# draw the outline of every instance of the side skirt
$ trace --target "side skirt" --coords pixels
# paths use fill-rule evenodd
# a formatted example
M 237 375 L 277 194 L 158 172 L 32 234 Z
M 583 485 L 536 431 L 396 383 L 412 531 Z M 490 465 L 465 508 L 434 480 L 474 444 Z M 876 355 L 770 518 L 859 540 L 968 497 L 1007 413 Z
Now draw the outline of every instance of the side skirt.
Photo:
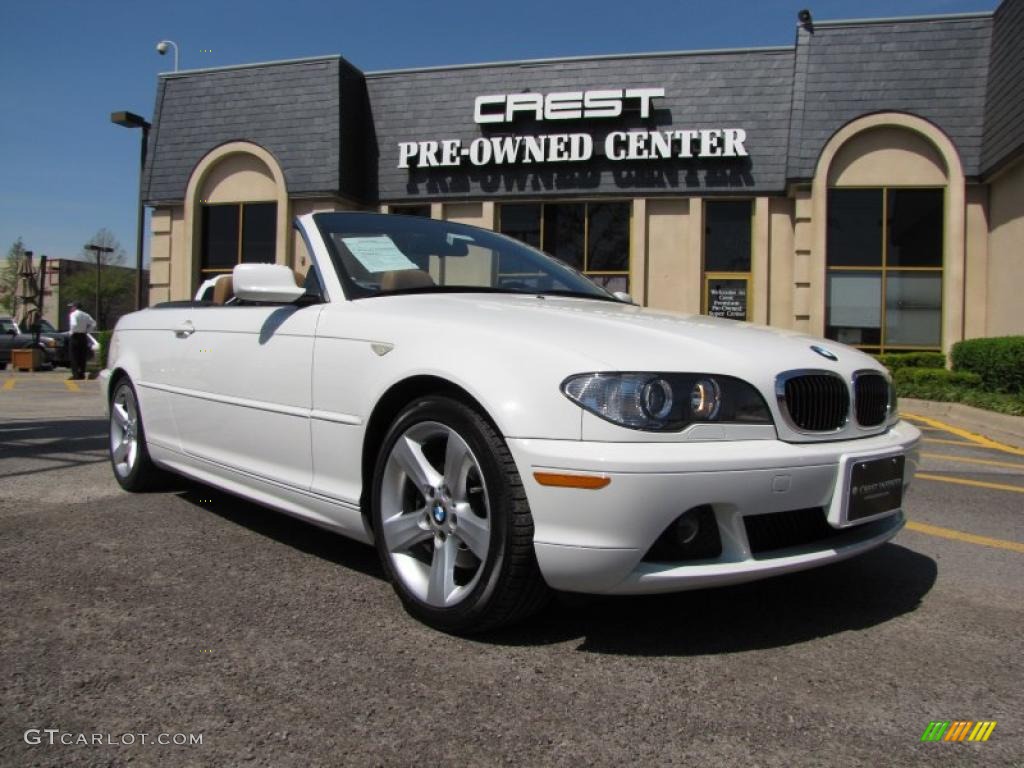
M 148 442 L 149 453 L 154 463 L 166 469 L 197 481 L 205 483 L 246 499 L 367 544 L 372 544 L 373 536 L 365 522 L 358 506 L 283 484 L 210 461 L 178 452 L 152 442 Z

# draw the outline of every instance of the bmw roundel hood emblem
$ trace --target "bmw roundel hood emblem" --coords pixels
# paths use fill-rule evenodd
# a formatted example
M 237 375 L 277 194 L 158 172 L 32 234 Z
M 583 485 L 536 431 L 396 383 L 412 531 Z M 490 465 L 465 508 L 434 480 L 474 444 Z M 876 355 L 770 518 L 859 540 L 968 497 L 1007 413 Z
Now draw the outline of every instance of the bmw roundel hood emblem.
M 829 360 L 834 361 L 838 361 L 838 357 L 832 352 L 826 348 L 816 345 L 811 345 L 811 349 L 819 355 Z

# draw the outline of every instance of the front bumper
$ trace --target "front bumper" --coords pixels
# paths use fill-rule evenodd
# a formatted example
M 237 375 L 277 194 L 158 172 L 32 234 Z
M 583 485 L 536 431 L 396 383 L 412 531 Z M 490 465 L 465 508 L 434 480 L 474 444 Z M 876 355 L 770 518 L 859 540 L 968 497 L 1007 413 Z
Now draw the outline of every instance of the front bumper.
M 851 527 L 824 541 L 770 552 L 752 553 L 743 518 L 754 515 L 821 508 L 823 517 L 831 507 L 844 457 L 860 458 L 904 454 L 904 491 L 917 468 L 920 431 L 901 421 L 884 434 L 855 440 L 796 444 L 772 440 L 671 443 L 624 443 L 514 439 L 508 441 L 526 488 L 535 524 L 535 550 L 544 579 L 555 589 L 593 593 L 645 593 L 674 591 L 746 581 L 825 564 L 864 552 L 894 537 L 905 522 L 901 511 Z M 664 530 L 686 511 L 704 505 L 712 507 L 723 547 L 716 559 L 670 563 L 644 561 L 645 555 Z M 602 490 L 587 490 L 542 486 L 534 478 L 534 471 L 601 474 L 612 481 Z
M 102 399 L 104 410 L 104 416 L 109 418 L 110 414 L 110 387 L 112 372 L 109 368 L 104 368 L 98 373 L 99 385 L 99 394 Z

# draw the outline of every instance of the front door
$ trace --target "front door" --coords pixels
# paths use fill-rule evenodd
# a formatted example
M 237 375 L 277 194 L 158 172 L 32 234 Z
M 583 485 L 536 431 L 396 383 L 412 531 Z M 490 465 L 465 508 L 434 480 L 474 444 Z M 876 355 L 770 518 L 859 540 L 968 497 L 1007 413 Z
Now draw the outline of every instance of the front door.
M 316 324 L 323 305 L 298 307 L 294 305 L 274 306 L 231 304 L 193 308 L 184 322 L 175 330 L 179 389 L 173 402 L 183 449 L 189 454 L 228 468 L 304 490 L 310 487 L 312 476 L 310 426 L 312 355 Z

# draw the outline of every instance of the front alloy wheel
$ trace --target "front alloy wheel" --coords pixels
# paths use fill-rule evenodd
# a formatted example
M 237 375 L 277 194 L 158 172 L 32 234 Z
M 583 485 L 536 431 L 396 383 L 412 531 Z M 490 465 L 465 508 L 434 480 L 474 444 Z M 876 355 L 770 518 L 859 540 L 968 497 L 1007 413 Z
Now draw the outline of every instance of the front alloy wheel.
M 374 480 L 373 512 L 378 550 L 397 592 L 410 612 L 430 625 L 452 632 L 477 631 L 518 620 L 541 605 L 545 593 L 532 548 L 532 520 L 520 480 L 503 439 L 490 424 L 475 411 L 454 400 L 435 396 L 415 402 L 396 419 L 381 448 Z
M 404 431 L 395 442 L 387 459 L 381 489 L 381 530 L 393 569 L 416 598 L 437 609 L 452 606 L 467 598 L 480 579 L 490 546 L 491 531 L 489 502 L 479 463 L 462 437 L 450 427 L 437 422 L 421 422 Z
M 121 378 L 115 386 L 110 402 L 109 443 L 110 458 L 115 477 L 122 487 L 130 491 L 139 491 L 156 486 L 164 474 L 151 461 L 146 444 L 143 423 L 136 393 L 129 379 Z

